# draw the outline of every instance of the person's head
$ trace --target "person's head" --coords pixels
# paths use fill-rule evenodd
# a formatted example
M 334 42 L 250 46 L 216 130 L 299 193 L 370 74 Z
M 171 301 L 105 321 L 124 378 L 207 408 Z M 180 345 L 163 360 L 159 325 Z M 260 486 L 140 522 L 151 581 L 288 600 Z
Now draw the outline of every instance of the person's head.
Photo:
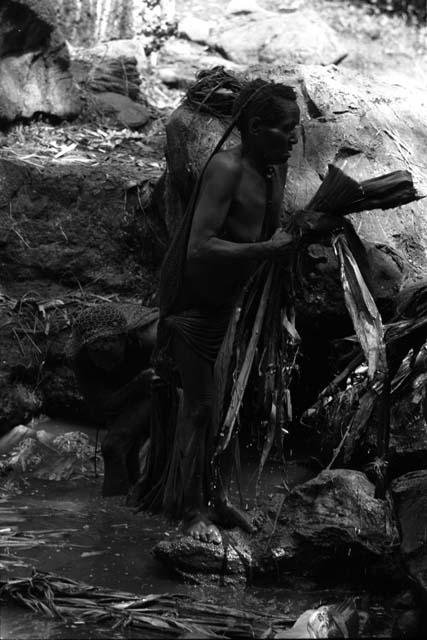
M 126 345 L 126 337 L 123 333 L 116 335 L 108 335 L 99 337 L 87 344 L 86 348 L 91 361 L 98 367 L 107 371 L 109 371 L 117 366 L 121 365 L 123 362 Z
M 235 100 L 233 116 L 238 118 L 236 124 L 241 134 L 242 142 L 255 155 L 261 164 L 282 164 L 287 162 L 293 146 L 297 141 L 296 129 L 300 119 L 300 113 L 294 89 L 289 86 L 272 82 L 267 82 L 261 79 L 257 79 L 247 83 Z
M 123 362 L 127 339 L 127 321 L 123 314 L 112 304 L 101 304 L 83 311 L 76 319 L 73 326 L 73 334 L 74 340 L 80 347 L 85 349 L 91 361 L 98 367 L 104 370 L 109 371 Z

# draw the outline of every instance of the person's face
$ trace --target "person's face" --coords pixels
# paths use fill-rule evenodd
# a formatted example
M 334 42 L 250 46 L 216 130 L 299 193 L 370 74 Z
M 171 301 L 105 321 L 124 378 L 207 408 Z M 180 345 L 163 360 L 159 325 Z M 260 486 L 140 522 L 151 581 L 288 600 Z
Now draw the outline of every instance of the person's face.
M 300 120 L 300 113 L 297 104 L 293 101 L 287 101 L 283 100 L 283 117 L 278 120 L 274 125 L 265 125 L 260 117 L 256 117 L 252 118 L 249 124 L 249 134 L 251 137 L 252 147 L 260 160 L 265 164 L 283 164 L 287 162 L 290 156 L 293 147 L 298 140 L 296 128 Z
M 87 348 L 89 356 L 95 365 L 107 371 L 111 370 L 123 362 L 126 343 L 126 337 L 122 335 L 98 338 L 88 345 Z

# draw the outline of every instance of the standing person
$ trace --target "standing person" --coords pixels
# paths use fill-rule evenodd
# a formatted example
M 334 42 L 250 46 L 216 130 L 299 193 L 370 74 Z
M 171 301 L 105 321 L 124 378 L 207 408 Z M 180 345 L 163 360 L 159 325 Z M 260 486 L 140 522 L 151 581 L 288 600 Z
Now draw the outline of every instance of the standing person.
M 230 503 L 225 482 L 212 486 L 211 464 L 216 435 L 213 431 L 212 408 L 214 392 L 214 364 L 223 341 L 236 299 L 244 286 L 263 261 L 284 258 L 291 250 L 294 236 L 279 227 L 283 193 L 286 181 L 288 159 L 297 140 L 296 128 L 301 118 L 294 90 L 290 87 L 257 79 L 247 84 L 236 99 L 234 119 L 241 134 L 241 144 L 213 155 L 207 164 L 179 231 L 173 240 L 163 264 L 160 283 L 160 319 L 158 335 L 158 361 L 171 361 L 178 373 L 184 396 L 182 417 L 178 422 L 167 471 L 164 475 L 160 499 L 157 495 L 157 507 L 183 520 L 186 533 L 201 541 L 219 543 L 222 537 L 217 526 L 239 526 L 248 531 L 253 530 L 245 515 Z M 322 214 L 313 214 L 312 219 L 317 227 L 329 228 Z M 143 507 L 153 508 L 153 504 L 144 500 L 144 491 L 149 491 L 151 480 L 141 490 Z

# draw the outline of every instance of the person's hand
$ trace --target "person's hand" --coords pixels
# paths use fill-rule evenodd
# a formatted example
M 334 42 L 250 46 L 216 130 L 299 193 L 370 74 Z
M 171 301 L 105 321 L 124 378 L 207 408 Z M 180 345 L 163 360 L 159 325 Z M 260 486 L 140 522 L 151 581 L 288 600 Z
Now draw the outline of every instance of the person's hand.
M 293 241 L 293 236 L 280 227 L 274 233 L 270 240 L 271 252 L 273 256 L 281 256 L 289 252 L 290 246 Z
M 342 217 L 330 213 L 308 210 L 305 210 L 295 213 L 295 222 L 304 234 L 327 234 L 342 230 L 344 221 Z

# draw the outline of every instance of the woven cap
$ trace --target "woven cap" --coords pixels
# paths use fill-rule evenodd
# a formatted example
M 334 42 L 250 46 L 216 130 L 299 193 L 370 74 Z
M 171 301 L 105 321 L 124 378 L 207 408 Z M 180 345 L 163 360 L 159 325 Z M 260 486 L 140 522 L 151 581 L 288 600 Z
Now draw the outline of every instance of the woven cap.
M 101 304 L 85 310 L 78 315 L 73 326 L 73 336 L 76 342 L 81 346 L 86 345 L 101 337 L 109 337 L 125 333 L 127 329 L 127 322 L 126 318 L 119 308 L 111 304 Z

